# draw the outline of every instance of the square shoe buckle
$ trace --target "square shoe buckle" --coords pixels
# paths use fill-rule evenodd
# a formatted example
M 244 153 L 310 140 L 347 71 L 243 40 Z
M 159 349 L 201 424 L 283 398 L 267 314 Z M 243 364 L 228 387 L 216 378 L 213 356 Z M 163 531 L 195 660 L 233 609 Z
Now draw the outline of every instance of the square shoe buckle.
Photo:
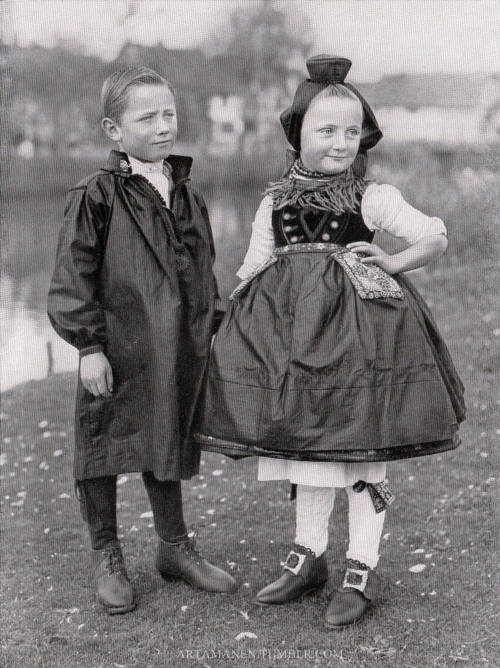
M 300 554 L 292 550 L 289 554 L 285 563 L 284 568 L 289 571 L 296 575 L 298 574 L 305 560 L 307 555 Z
M 367 570 L 360 570 L 349 568 L 346 571 L 342 587 L 347 587 L 351 588 L 356 589 L 361 592 L 364 592 L 367 583 L 369 571 Z

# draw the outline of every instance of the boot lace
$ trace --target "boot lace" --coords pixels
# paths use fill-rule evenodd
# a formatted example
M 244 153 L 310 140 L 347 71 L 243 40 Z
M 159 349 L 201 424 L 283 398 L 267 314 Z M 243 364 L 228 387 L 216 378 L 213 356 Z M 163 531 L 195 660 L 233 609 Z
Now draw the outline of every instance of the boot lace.
M 196 530 L 192 530 L 188 535 L 186 540 L 180 543 L 180 547 L 185 551 L 190 558 L 195 560 L 198 564 L 203 559 L 196 548 L 196 540 L 198 536 L 198 532 Z
M 106 560 L 106 569 L 109 575 L 116 573 L 124 573 L 125 567 L 122 553 L 120 547 L 116 546 L 113 546 L 105 550 L 106 554 L 105 556 Z

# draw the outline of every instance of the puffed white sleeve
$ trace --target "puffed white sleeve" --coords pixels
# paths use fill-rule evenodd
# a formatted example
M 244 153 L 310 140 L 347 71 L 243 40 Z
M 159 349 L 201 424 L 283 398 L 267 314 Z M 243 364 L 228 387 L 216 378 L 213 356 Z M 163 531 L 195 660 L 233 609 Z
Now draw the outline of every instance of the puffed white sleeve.
M 427 216 L 407 203 L 398 189 L 390 184 L 370 184 L 363 195 L 361 206 L 361 212 L 365 223 L 370 230 L 382 230 L 405 241 L 408 245 L 412 245 L 424 238 L 438 234 L 447 235 L 446 227 L 440 218 Z
M 243 280 L 268 259 L 275 247 L 275 243 L 272 225 L 272 213 L 273 201 L 270 196 L 265 196 L 258 208 L 252 226 L 252 232 L 249 247 L 242 265 L 236 274 L 239 278 Z

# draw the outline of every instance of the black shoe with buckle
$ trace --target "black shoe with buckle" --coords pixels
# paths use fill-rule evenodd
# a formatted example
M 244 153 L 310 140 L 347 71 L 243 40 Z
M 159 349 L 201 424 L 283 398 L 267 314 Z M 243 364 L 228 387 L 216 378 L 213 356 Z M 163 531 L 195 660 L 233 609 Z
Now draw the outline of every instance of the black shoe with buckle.
M 342 587 L 334 593 L 326 612 L 325 621 L 326 627 L 335 628 L 346 626 L 355 623 L 363 616 L 370 604 L 378 595 L 380 588 L 380 581 L 376 572 L 364 564 L 354 560 L 348 560 Z
M 96 597 L 99 603 L 106 609 L 109 614 L 120 614 L 128 612 L 135 608 L 134 593 L 125 568 L 121 547 L 114 543 L 99 550 L 92 550 L 92 557 L 93 579 L 96 590 Z
M 165 579 L 180 578 L 184 580 L 194 588 L 210 592 L 230 593 L 236 590 L 238 586 L 234 578 L 223 570 L 214 566 L 201 556 L 195 548 L 196 533 L 193 539 L 187 537 L 179 542 L 167 542 L 160 539 L 156 560 L 156 568 Z
M 318 557 L 309 549 L 298 545 L 294 545 L 285 562 L 283 575 L 277 580 L 258 592 L 256 602 L 263 606 L 285 604 L 299 599 L 305 595 L 312 595 L 328 581 L 328 570 L 324 553 Z

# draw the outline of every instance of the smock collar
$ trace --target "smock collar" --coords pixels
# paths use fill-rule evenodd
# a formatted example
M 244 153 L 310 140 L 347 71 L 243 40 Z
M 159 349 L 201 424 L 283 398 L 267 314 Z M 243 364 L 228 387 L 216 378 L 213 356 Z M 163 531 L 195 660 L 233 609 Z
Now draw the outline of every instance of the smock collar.
M 171 155 L 162 162 L 167 171 L 168 171 L 173 182 L 175 184 L 189 179 L 191 171 L 193 160 L 191 156 Z M 112 150 L 109 155 L 106 165 L 104 169 L 122 176 L 131 176 L 132 170 L 129 159 L 126 153 L 114 150 Z

